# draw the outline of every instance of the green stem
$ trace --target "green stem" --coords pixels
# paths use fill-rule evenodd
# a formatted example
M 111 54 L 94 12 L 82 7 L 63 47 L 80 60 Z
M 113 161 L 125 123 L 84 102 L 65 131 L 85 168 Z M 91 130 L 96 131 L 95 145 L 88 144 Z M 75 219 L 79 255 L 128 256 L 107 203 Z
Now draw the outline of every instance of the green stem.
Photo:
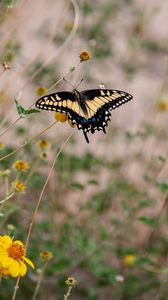
M 41 160 L 41 157 L 39 157 L 35 162 L 31 170 L 31 171 L 27 177 L 25 181 L 26 186 L 27 185 L 31 178 L 33 174 L 37 168 L 37 167 L 39 164 Z
M 58 122 L 56 121 L 50 125 L 39 133 L 33 137 L 26 141 L 20 146 L 8 154 L 4 156 L 1 158 L 0 157 L 0 161 L 1 161 L 11 156 L 16 153 L 28 144 L 30 143 L 39 137 L 45 132 L 48 130 Z
M 67 292 L 64 296 L 64 300 L 67 300 L 71 294 L 72 286 L 69 286 Z
M 13 192 L 7 196 L 2 200 L 1 199 L 0 204 L 2 204 L 14 196 L 15 192 L 16 191 Z
M 36 287 L 33 295 L 32 300 L 36 300 L 40 287 L 44 276 L 44 273 L 48 263 L 48 261 L 46 261 L 41 271 L 41 273 L 38 279 Z

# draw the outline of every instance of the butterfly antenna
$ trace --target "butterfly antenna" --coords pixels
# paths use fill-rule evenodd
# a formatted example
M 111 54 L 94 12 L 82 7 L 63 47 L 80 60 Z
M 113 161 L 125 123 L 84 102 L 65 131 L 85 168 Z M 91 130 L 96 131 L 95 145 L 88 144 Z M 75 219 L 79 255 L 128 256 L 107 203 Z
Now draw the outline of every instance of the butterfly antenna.
M 63 77 L 63 80 L 67 83 L 74 89 L 76 88 L 69 82 L 64 78 L 66 77 Z
M 69 82 L 64 78 L 66 77 L 63 77 L 63 80 L 67 83 L 72 87 L 74 88 L 72 89 L 77 89 L 80 85 L 83 80 L 83 77 L 75 88 L 75 86 L 74 86 Z
M 76 88 L 77 89 L 79 87 L 83 80 L 83 78 L 82 78 Z

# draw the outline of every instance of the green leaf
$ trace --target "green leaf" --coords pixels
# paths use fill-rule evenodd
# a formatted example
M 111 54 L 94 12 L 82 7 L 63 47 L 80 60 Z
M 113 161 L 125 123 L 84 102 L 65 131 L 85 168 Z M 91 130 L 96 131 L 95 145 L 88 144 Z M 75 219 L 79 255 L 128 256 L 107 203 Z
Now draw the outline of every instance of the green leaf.
M 22 117 L 26 115 L 29 115 L 34 113 L 38 113 L 41 111 L 37 109 L 36 108 L 32 109 L 24 109 L 24 107 L 20 105 L 18 101 L 15 99 L 16 107 L 18 114 L 22 116 Z
M 150 217 L 142 216 L 138 218 L 139 221 L 151 227 L 155 227 L 157 222 L 156 218 L 154 218 Z
M 82 190 L 84 190 L 84 185 L 79 182 L 75 181 L 71 183 L 71 187 L 75 189 Z
M 98 181 L 94 179 L 90 179 L 89 181 L 88 179 L 88 184 L 93 185 L 94 185 L 98 186 L 99 184 L 99 182 Z
M 168 183 L 166 182 L 160 182 L 159 184 L 160 190 L 164 193 L 168 193 Z
M 41 111 L 35 108 L 33 109 L 31 109 L 25 110 L 25 115 L 27 115 L 35 113 L 39 113 Z
M 16 108 L 19 115 L 20 115 L 24 114 L 25 110 L 19 103 L 15 98 Z
M 143 208 L 154 207 L 155 205 L 155 203 L 153 199 L 151 199 L 147 198 L 143 200 L 138 203 L 138 208 L 143 209 Z

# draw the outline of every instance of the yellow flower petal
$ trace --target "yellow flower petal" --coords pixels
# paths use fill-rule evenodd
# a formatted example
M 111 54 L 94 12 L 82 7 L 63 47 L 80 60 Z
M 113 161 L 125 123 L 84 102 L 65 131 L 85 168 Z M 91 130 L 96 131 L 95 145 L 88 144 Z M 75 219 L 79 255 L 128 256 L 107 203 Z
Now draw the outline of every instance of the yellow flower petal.
M 79 56 L 81 61 L 82 63 L 82 61 L 86 61 L 90 59 L 91 57 L 91 55 L 89 51 L 85 50 L 83 50 L 80 54 Z
M 29 258 L 24 257 L 23 260 L 34 269 L 35 267 L 31 260 L 27 259 Z
M 5 237 L 4 235 L 0 241 L 0 244 L 5 246 L 5 248 L 8 248 L 12 243 L 12 239 L 8 236 L 6 235 Z
M 1 268 L 0 271 L 0 276 L 5 277 L 7 277 L 9 275 L 9 271 L 8 268 Z
M 19 263 L 15 260 L 9 267 L 9 272 L 11 276 L 15 278 L 15 277 L 19 276 L 20 271 L 20 267 Z
M 0 265 L 2 265 L 2 261 L 6 258 L 6 252 L 4 253 L 5 252 L 1 253 L 0 251 Z
M 2 267 L 4 268 L 8 268 L 14 261 L 15 260 L 11 257 L 7 256 L 6 255 L 2 261 Z
M 27 266 L 21 261 L 19 261 L 20 265 L 20 274 L 19 275 L 23 277 L 27 272 Z
M 15 244 L 16 243 L 22 246 L 23 246 L 23 244 L 20 240 L 16 240 L 12 243 Z
M 56 112 L 54 116 L 56 121 L 65 122 L 67 121 L 68 117 L 66 114 L 58 112 Z

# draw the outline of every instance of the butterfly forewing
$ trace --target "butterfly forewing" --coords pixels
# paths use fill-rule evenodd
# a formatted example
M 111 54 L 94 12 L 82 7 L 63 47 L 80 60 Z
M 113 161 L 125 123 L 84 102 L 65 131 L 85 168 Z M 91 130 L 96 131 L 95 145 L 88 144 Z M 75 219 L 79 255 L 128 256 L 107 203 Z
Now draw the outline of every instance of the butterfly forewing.
M 67 113 L 67 109 L 72 109 L 73 104 L 77 102 L 76 96 L 74 93 L 68 92 L 57 92 L 59 93 L 55 93 L 44 96 L 38 99 L 36 103 L 36 107 L 45 110 L 59 111 L 62 112 Z
M 116 90 L 100 89 L 94 89 L 92 90 L 87 90 L 82 92 L 82 94 L 87 104 L 91 106 L 92 104 L 92 107 L 94 110 L 93 105 L 95 106 L 98 111 L 99 108 L 110 109 L 114 109 L 123 104 L 131 100 L 133 96 L 125 92 Z

